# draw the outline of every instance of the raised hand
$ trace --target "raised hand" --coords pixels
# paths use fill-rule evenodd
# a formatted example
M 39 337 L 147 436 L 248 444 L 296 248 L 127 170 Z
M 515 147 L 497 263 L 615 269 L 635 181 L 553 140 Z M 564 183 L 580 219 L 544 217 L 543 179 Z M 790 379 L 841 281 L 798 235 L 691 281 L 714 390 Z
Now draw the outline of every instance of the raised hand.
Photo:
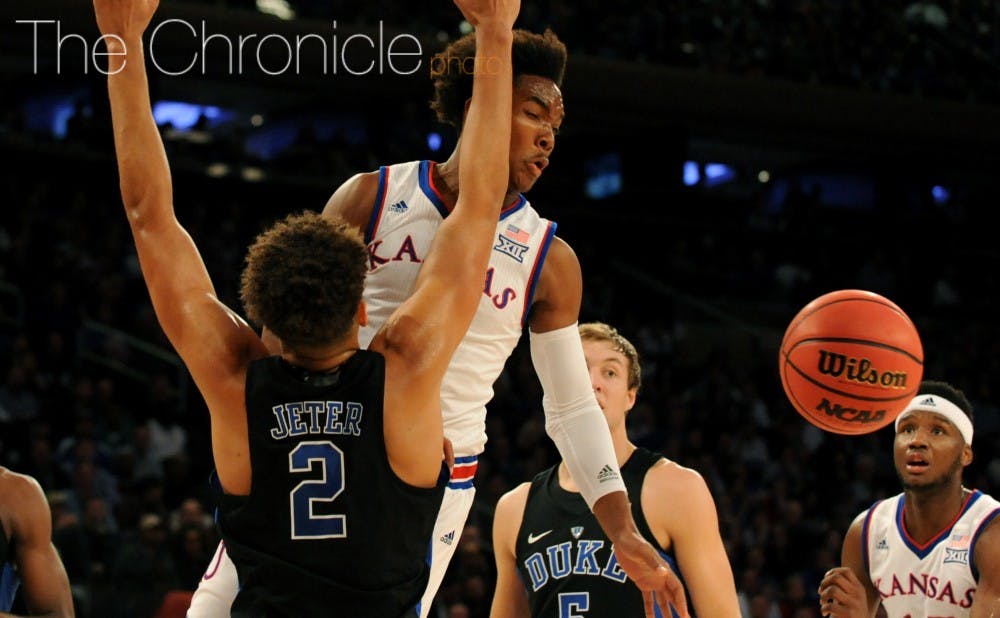
M 677 577 L 652 546 L 636 533 L 624 535 L 615 542 L 614 551 L 621 568 L 644 594 L 644 607 L 647 618 L 654 618 L 654 604 L 659 607 L 663 616 L 671 616 L 670 608 L 671 604 L 681 618 L 689 618 L 685 593 L 682 585 Z
M 99 29 L 102 35 L 119 37 L 124 40 L 136 41 L 141 38 L 158 6 L 159 0 L 93 0 L 94 8 Z
M 475 27 L 487 22 L 495 22 L 500 26 L 512 28 L 520 10 L 520 0 L 453 0 L 467 21 Z

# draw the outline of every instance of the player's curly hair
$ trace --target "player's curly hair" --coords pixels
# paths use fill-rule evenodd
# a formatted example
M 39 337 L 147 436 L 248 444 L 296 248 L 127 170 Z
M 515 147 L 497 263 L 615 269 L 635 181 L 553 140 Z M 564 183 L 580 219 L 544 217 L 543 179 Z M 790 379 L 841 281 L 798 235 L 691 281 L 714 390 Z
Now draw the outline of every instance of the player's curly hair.
M 473 72 L 467 69 L 475 56 L 475 33 L 471 32 L 453 42 L 433 57 L 430 64 L 434 83 L 434 94 L 430 106 L 435 112 L 438 120 L 462 130 L 465 102 L 472 96 Z M 543 34 L 534 33 L 521 29 L 514 29 L 512 64 L 515 86 L 520 75 L 532 75 L 548 79 L 561 87 L 568 57 L 566 46 L 551 29 L 546 29 Z
M 249 320 L 270 330 L 287 345 L 293 347 L 312 347 L 333 343 L 348 333 L 361 300 L 367 265 L 367 252 L 359 232 L 344 221 L 327 219 L 314 212 L 288 215 L 260 234 L 248 250 L 242 275 L 240 295 Z
M 917 396 L 924 395 L 934 395 L 945 399 L 960 408 L 968 417 L 970 421 L 974 421 L 973 410 L 973 406 L 966 396 L 963 391 L 944 381 L 932 380 L 923 380 L 918 390 Z
M 618 332 L 616 328 L 601 322 L 589 322 L 578 325 L 581 339 L 585 341 L 601 341 L 608 342 L 618 352 L 625 356 L 628 362 L 628 389 L 638 390 L 641 385 L 641 371 L 639 354 L 633 344 Z

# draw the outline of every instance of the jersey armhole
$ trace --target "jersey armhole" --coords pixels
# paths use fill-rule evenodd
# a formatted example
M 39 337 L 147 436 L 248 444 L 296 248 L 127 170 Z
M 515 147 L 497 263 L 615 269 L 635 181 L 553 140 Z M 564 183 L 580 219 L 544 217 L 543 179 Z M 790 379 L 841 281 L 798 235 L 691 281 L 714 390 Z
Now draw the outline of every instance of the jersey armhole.
M 548 252 L 558 226 L 555 222 L 549 220 L 546 231 L 530 275 L 528 282 L 521 320 L 521 326 L 524 327 L 527 321 L 533 301 L 536 286 Z
M 389 177 L 389 168 L 382 165 L 379 169 L 378 187 L 369 221 L 366 227 L 364 237 L 364 241 L 366 245 L 370 243 L 375 238 L 382 215 L 386 196 Z
M 875 502 L 868 510 L 864 520 L 861 539 L 862 559 L 866 573 L 865 573 L 869 580 L 871 580 L 871 570 L 869 546 L 869 541 L 871 522 L 876 509 L 883 501 L 880 500 Z
M 1000 506 L 988 514 L 983 520 L 976 531 L 973 534 L 969 549 L 969 567 L 975 581 L 979 581 L 979 572 L 975 562 L 975 547 L 979 537 L 989 524 L 1000 515 Z

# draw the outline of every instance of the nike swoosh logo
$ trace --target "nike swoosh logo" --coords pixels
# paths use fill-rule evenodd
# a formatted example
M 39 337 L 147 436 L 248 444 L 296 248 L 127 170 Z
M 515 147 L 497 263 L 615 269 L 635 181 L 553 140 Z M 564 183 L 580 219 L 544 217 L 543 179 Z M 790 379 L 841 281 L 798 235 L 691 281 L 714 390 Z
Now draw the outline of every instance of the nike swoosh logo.
M 544 537 L 552 532 L 552 530 L 548 530 L 537 535 L 529 534 L 527 538 L 527 543 L 532 544 Z

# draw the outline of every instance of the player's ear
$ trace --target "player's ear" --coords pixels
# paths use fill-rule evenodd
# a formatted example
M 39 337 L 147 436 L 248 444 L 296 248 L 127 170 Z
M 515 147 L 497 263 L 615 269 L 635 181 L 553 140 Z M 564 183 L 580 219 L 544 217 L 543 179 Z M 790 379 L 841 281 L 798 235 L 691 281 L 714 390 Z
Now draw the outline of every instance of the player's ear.
M 362 299 L 359 303 L 356 315 L 357 317 L 357 321 L 360 326 L 365 326 L 368 324 L 367 307 L 365 301 Z
M 961 458 L 961 462 L 963 467 L 967 466 L 971 464 L 973 460 L 973 453 L 972 449 L 970 445 L 966 444 L 963 447 Z

